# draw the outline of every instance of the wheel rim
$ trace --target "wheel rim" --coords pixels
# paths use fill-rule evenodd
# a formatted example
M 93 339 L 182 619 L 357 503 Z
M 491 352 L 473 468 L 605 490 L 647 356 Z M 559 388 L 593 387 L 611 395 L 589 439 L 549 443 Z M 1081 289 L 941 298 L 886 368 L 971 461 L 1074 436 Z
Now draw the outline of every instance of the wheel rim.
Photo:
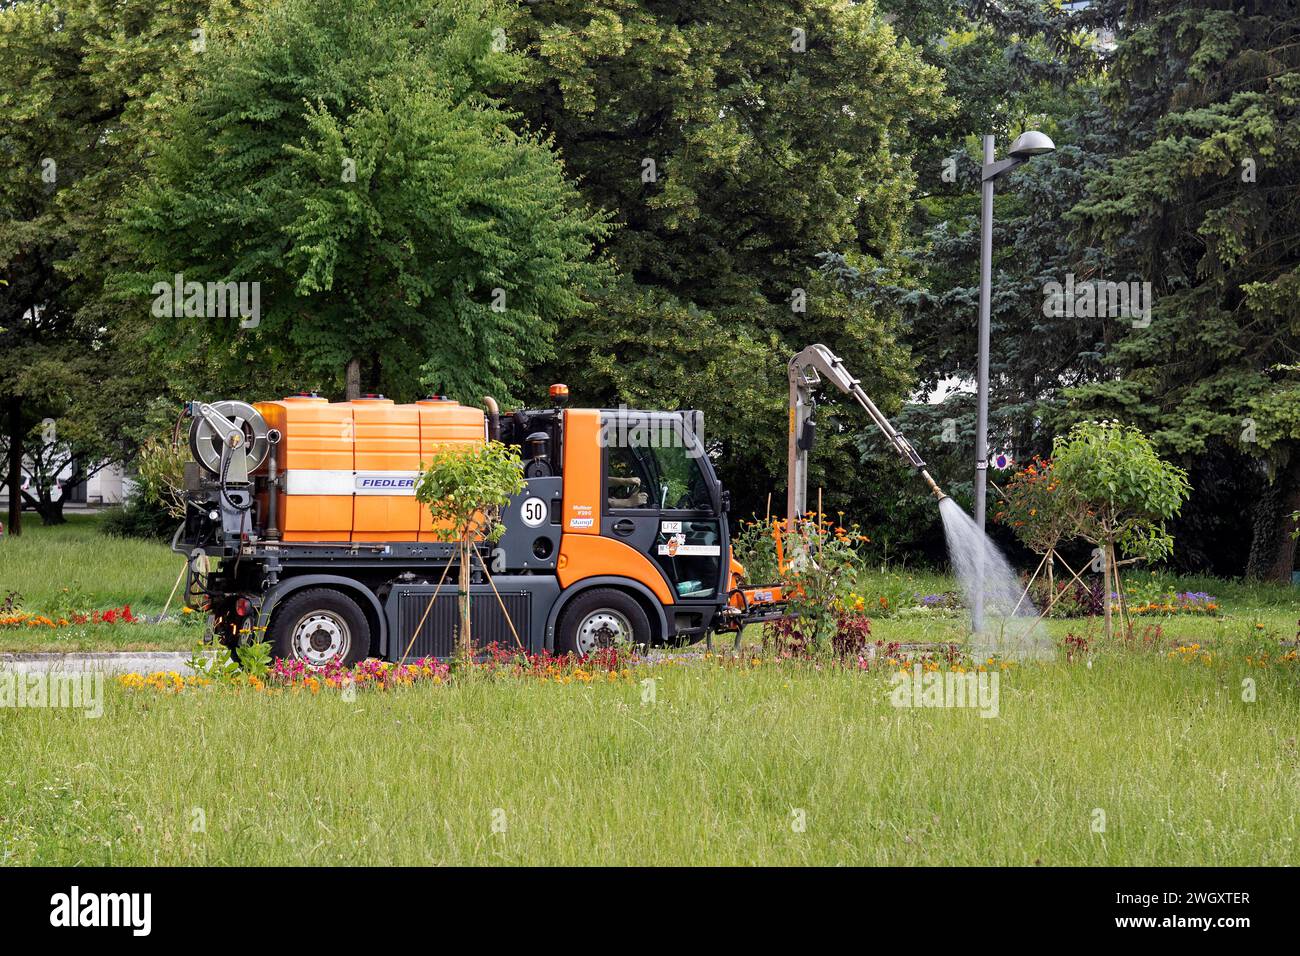
M 579 625 L 576 637 L 577 650 L 579 654 L 586 655 L 600 648 L 632 643 L 633 635 L 632 627 L 627 617 L 615 610 L 603 607 L 586 616 Z
M 335 660 L 343 661 L 350 647 L 351 636 L 349 627 L 339 615 L 329 611 L 316 611 L 302 618 L 295 628 L 292 638 L 292 648 L 295 657 L 314 667 L 321 667 Z

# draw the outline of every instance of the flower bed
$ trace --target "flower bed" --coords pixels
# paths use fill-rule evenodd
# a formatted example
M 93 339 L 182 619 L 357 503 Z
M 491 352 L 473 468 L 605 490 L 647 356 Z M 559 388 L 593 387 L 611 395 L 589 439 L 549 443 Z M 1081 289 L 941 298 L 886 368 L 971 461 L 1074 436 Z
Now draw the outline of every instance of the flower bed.
M 444 685 L 453 679 L 513 677 L 562 684 L 631 681 L 631 656 L 614 648 L 580 658 L 543 653 L 529 654 L 492 645 L 483 659 L 467 664 L 454 664 L 429 657 L 399 664 L 370 658 L 350 667 L 334 663 L 315 671 L 299 660 L 277 659 L 267 665 L 244 672 L 221 663 L 201 674 L 183 675 L 176 671 L 123 674 L 116 679 L 126 689 L 176 693 L 222 685 L 262 692 L 303 691 L 315 694 L 324 689 L 354 688 L 381 691 L 418 684 Z
M 1130 613 L 1136 615 L 1217 615 L 1219 608 L 1217 599 L 1205 592 L 1179 592 L 1162 599 L 1149 599 L 1133 605 L 1129 608 Z
M 139 619 L 133 614 L 129 604 L 101 611 L 75 612 L 55 617 L 45 615 L 16 612 L 0 617 L 0 628 L 42 628 L 55 629 L 90 624 L 103 624 L 136 623 Z

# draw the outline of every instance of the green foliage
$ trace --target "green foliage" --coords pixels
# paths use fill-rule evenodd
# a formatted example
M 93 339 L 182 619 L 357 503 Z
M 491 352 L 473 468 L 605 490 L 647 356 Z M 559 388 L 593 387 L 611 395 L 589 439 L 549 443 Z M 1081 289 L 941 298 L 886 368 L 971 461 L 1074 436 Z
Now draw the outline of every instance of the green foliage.
M 259 677 L 264 677 L 273 663 L 271 645 L 264 641 L 259 641 L 241 645 L 235 652 L 241 670 L 246 676 Z
M 733 558 L 744 567 L 746 583 L 759 585 L 779 582 L 781 573 L 776 543 L 779 522 L 756 520 L 736 521 L 732 528 L 731 551 Z
M 501 509 L 525 488 L 518 448 L 491 441 L 483 444 L 464 447 L 447 446 L 437 451 L 429 462 L 423 465 L 415 490 L 416 498 L 429 508 L 435 527 L 435 533 L 444 541 L 462 541 L 480 534 L 492 541 L 498 540 L 504 529 L 499 520 Z
M 161 541 L 170 539 L 176 530 L 179 523 L 160 503 L 144 499 L 137 493 L 129 497 L 125 503 L 105 509 L 98 528 L 101 533 L 113 537 Z
M 191 455 L 183 444 L 173 442 L 170 434 L 162 435 L 155 433 L 144 439 L 135 456 L 136 475 L 133 489 L 124 504 L 107 510 L 99 526 L 102 533 L 119 537 L 167 540 L 172 537 L 184 515 L 184 465 Z
M 181 443 L 172 441 L 169 437 L 151 437 L 140 447 L 136 460 L 136 483 L 140 499 L 162 509 L 166 514 L 177 519 L 183 518 L 185 513 L 184 494 L 184 467 L 190 456 L 188 449 Z
M 239 646 L 234 653 L 218 641 L 210 645 L 199 641 L 184 664 L 198 676 L 218 684 L 242 685 L 248 678 L 265 678 L 273 663 L 271 645 L 266 642 L 255 642 Z
M 6 118 L 0 137 L 0 265 L 7 278 L 0 286 L 0 409 L 5 412 L 6 442 L 20 441 L 33 459 L 35 498 L 46 521 L 62 521 L 61 509 L 49 493 L 58 472 L 71 463 L 74 485 L 104 461 L 120 461 L 130 449 L 130 432 L 141 416 L 139 396 L 163 390 L 141 384 L 159 376 L 124 349 L 122 314 L 106 307 L 102 287 L 110 268 L 107 254 L 113 207 L 123 187 L 141 176 L 140 154 L 146 151 L 152 112 L 166 92 L 182 87 L 197 59 L 190 50 L 191 31 L 208 22 L 233 17 L 239 4 L 218 0 L 181 0 L 160 5 L 152 0 L 5 3 L 0 10 L 0 111 Z M 56 421 L 58 441 L 46 441 L 39 423 L 49 417 Z
M 785 564 L 785 595 L 798 621 L 799 634 L 814 649 L 830 649 L 840 629 L 841 615 L 862 612 L 862 604 L 856 601 L 853 589 L 866 564 L 866 537 L 854 529 L 844 528 L 827 519 L 809 515 L 790 531 L 786 522 L 781 522 Z
M 480 539 L 497 541 L 505 530 L 500 521 L 500 511 L 526 487 L 518 448 L 494 441 L 479 445 L 442 447 L 423 468 L 414 488 L 417 499 L 430 509 L 435 534 L 440 540 L 457 542 L 458 548 L 460 622 L 459 626 L 458 657 L 467 661 L 472 653 L 470 592 L 473 553 Z
M 127 310 L 151 328 L 151 342 L 164 357 L 218 356 L 217 373 L 249 366 L 285 368 L 340 392 L 348 363 L 358 366 L 363 387 L 409 399 L 429 387 L 464 400 L 514 394 L 526 362 L 547 356 L 556 324 L 584 312 L 583 294 L 604 282 L 604 270 L 590 261 L 593 244 L 607 232 L 600 217 L 587 211 L 543 137 L 513 130 L 514 116 L 488 94 L 491 87 L 507 88 L 521 76 L 522 58 L 495 42 L 494 31 L 508 29 L 513 12 L 494 0 L 286 0 L 226 29 L 212 31 L 195 84 L 163 114 L 149 182 L 130 196 L 119 238 L 140 263 L 117 284 Z M 187 281 L 260 282 L 259 324 L 242 328 L 237 317 L 151 316 L 159 290 L 177 272 Z
M 599 406 L 693 407 L 704 410 L 710 448 L 742 512 L 761 511 L 767 494 L 783 485 L 785 362 L 801 347 L 822 340 L 843 357 L 883 408 L 908 389 L 910 358 L 895 341 L 896 315 L 856 301 L 818 275 L 816 254 L 831 249 L 873 266 L 891 260 L 901 240 L 914 176 L 905 144 L 910 127 L 945 111 L 939 76 L 879 15 L 873 2 L 761 0 L 745 4 L 667 5 L 636 0 L 564 0 L 528 5 L 512 36 L 528 56 L 528 82 L 510 100 L 531 124 L 550 133 L 590 204 L 611 210 L 618 227 L 601 245 L 621 275 L 594 312 L 568 330 L 544 376 L 571 383 L 575 402 Z M 833 473 L 837 508 L 866 497 L 855 478 L 853 436 L 829 434 L 813 463 L 812 481 Z M 806 50 L 793 50 L 795 27 L 804 31 Z
M 1159 458 L 1150 439 L 1138 429 L 1113 422 L 1086 422 L 1075 425 L 1068 435 L 1057 439 L 1053 455 L 1053 473 L 1080 504 L 1079 526 L 1084 537 L 1097 544 L 1118 545 L 1126 553 L 1153 560 L 1166 557 L 1172 549 L 1172 539 L 1164 524 L 1176 515 L 1190 492 L 1185 470 Z
M 1050 419 L 1063 389 L 1100 376 L 1105 324 L 1097 318 L 1053 318 L 1041 314 L 1042 284 L 1072 271 L 1084 276 L 1096 267 L 1094 250 L 1080 258 L 1061 224 L 1062 215 L 1083 195 L 1087 173 L 1103 163 L 1106 125 L 1096 102 L 1092 78 L 1102 62 L 1086 31 L 1109 22 L 1094 6 L 1065 13 L 1050 1 L 945 3 L 940 0 L 882 0 L 881 6 L 897 16 L 891 26 L 918 46 L 924 61 L 943 70 L 951 114 L 919 123 L 903 148 L 913 156 L 918 194 L 903 247 L 892 264 L 855 263 L 836 255 L 823 256 L 823 269 L 856 298 L 901 315 L 902 339 L 915 363 L 916 390 L 926 399 L 957 381 L 964 388 L 939 405 L 907 405 L 896 422 L 925 456 L 943 489 L 970 506 L 976 411 L 970 388 L 976 376 L 977 342 L 981 135 L 995 135 L 1000 156 L 1018 133 L 1027 128 L 1045 129 L 1058 145 L 1057 153 L 1037 159 L 998 182 L 995 210 L 992 298 L 990 445 L 1024 459 L 1049 450 L 1054 428 Z M 883 488 L 854 508 L 879 540 L 887 537 L 905 547 L 935 550 L 943 535 L 933 503 L 922 486 L 912 490 L 887 445 L 868 435 L 858 479 Z
M 239 661 L 234 658 L 229 649 L 219 642 L 209 645 L 198 642 L 184 665 L 200 677 L 221 683 L 233 682 L 239 672 Z
M 1187 458 L 1211 456 L 1233 446 L 1254 463 L 1226 477 L 1244 490 L 1254 473 L 1266 470 L 1277 494 L 1249 494 L 1256 532 L 1251 571 L 1287 580 L 1294 562 L 1294 544 L 1282 533 L 1300 490 L 1300 426 L 1295 415 L 1295 380 L 1278 365 L 1293 362 L 1300 340 L 1296 236 L 1300 231 L 1300 210 L 1288 199 L 1298 186 L 1295 154 L 1300 145 L 1300 54 L 1285 38 L 1300 28 L 1300 13 L 1293 4 L 1244 4 L 1220 0 L 1194 4 L 1165 0 L 1135 5 L 1106 0 L 1125 19 L 1114 61 L 1103 90 L 1115 130 L 1105 167 L 1089 178 L 1087 191 L 1070 216 L 1078 245 L 1104 252 L 1118 274 L 1135 273 L 1152 282 L 1155 302 L 1149 326 L 1115 325 L 1105 381 L 1072 392 L 1073 413 L 1082 417 L 1115 416 L 1142 426 L 1160 448 Z

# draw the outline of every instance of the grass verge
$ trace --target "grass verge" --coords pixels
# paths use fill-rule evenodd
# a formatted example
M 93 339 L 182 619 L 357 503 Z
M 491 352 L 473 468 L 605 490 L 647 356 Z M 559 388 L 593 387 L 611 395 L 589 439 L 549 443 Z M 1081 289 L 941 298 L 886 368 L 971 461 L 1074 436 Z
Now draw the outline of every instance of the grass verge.
M 212 686 L 173 695 L 108 686 L 105 714 L 94 720 L 70 710 L 0 709 L 0 860 L 13 864 L 120 865 L 155 864 L 745 864 L 1276 865 L 1297 863 L 1300 691 L 1295 664 L 1247 664 L 1238 647 L 1208 656 L 1118 646 L 1093 649 L 1091 662 L 1028 664 L 1000 672 L 998 717 L 984 719 L 972 709 L 899 709 L 889 704 L 890 673 L 769 661 L 733 663 L 699 657 L 635 667 L 630 678 L 564 684 L 519 678 L 453 678 L 451 684 L 359 692 L 350 703 L 338 691 L 265 693 Z M 1254 681 L 1253 701 L 1243 699 L 1246 679 Z

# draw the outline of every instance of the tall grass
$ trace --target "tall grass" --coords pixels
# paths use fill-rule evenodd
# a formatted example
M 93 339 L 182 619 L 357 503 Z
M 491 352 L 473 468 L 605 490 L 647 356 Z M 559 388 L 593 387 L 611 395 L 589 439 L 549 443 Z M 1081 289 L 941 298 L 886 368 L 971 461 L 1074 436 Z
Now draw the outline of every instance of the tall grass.
M 96 721 L 68 711 L 0 711 L 0 858 L 15 864 L 808 864 L 1293 864 L 1299 862 L 1300 696 L 1294 669 L 1249 667 L 1237 658 L 1207 666 L 1141 651 L 1096 653 L 1093 664 L 1034 664 L 1001 673 L 1000 716 L 987 720 L 971 710 L 900 710 L 889 705 L 886 674 L 770 663 L 724 667 L 708 660 L 654 666 L 624 684 L 563 685 L 485 679 L 342 697 L 220 691 L 170 697 L 111 689 L 105 715 Z M 1258 682 L 1255 702 L 1241 699 L 1246 675 Z

